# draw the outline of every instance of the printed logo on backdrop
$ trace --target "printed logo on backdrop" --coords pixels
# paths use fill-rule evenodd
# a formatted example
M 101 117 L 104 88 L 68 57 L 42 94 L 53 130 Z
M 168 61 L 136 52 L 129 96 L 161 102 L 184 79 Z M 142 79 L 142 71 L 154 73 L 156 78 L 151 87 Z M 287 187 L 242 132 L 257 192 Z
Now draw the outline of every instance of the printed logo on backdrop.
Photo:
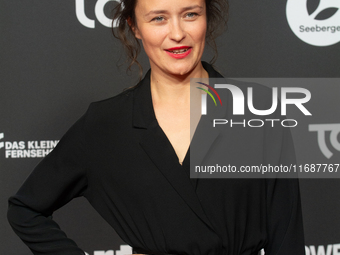
M 315 46 L 329 46 L 338 43 L 340 40 L 340 0 L 288 0 L 286 7 L 286 14 L 289 26 L 297 37 L 306 43 Z
M 340 244 L 330 244 L 326 245 L 322 245 L 314 246 L 316 245 L 305 246 L 305 255 L 340 255 Z
M 120 250 L 116 250 L 116 252 L 112 251 L 114 250 L 110 250 L 104 251 L 105 250 L 94 251 L 93 255 L 124 255 L 128 254 L 132 254 L 132 247 L 128 245 L 120 245 Z M 86 255 L 92 255 L 92 254 L 87 253 L 85 252 Z
M 97 0 L 96 4 L 95 5 L 94 12 L 97 19 L 103 26 L 107 27 L 111 27 L 112 23 L 112 19 L 111 19 L 105 15 L 104 10 L 105 5 L 109 2 L 121 2 L 118 0 Z M 87 17 L 85 13 L 85 0 L 75 0 L 75 4 L 76 16 L 79 22 L 84 26 L 88 28 L 95 28 L 95 20 L 93 20 Z M 116 22 L 114 22 L 113 26 L 116 27 Z
M 104 250 L 98 251 L 94 251 L 93 255 L 123 255 L 132 254 L 132 247 L 128 245 L 120 245 L 120 250 L 117 250 L 114 254 L 114 251 L 113 250 L 103 251 Z M 259 254 L 260 255 L 264 255 L 265 253 L 263 249 L 262 249 Z M 91 255 L 89 254 L 85 252 L 85 255 Z
M 0 145 L 0 149 L 4 147 L 4 143 L 5 142 L 1 141 L 4 137 L 4 133 L 0 133 L 0 142 L 1 140 Z
M 5 137 L 5 133 L 0 133 L 0 154 L 3 149 L 4 151 L 5 158 L 40 158 L 44 157 L 52 151 L 56 146 L 59 140 L 43 140 L 15 141 L 4 141 Z
M 312 132 L 317 132 L 317 139 L 318 145 L 321 151 L 325 157 L 329 159 L 333 156 L 333 154 L 326 144 L 326 139 L 329 139 L 330 143 L 335 150 L 340 151 L 340 143 L 337 138 L 340 133 L 340 124 L 310 124 L 309 127 L 309 131 Z M 327 137 L 328 132 L 329 133 L 329 138 L 325 138 Z M 339 254 L 340 255 L 340 251 Z

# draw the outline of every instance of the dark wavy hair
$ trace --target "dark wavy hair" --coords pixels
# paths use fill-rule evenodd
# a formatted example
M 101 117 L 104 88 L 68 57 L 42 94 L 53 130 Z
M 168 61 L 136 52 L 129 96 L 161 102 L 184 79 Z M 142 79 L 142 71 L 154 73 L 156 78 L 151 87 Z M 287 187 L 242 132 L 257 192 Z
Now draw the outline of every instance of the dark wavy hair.
M 143 71 L 141 64 L 138 62 L 137 58 L 141 50 L 141 45 L 139 40 L 135 37 L 131 28 L 128 24 L 127 20 L 130 19 L 132 26 L 136 27 L 135 8 L 138 0 L 121 0 L 113 10 L 113 25 L 116 21 L 116 27 L 112 26 L 112 32 L 114 36 L 122 42 L 127 54 L 129 63 L 128 70 L 130 70 L 134 63 L 139 67 L 139 79 L 142 79 Z M 215 40 L 227 27 L 229 5 L 227 0 L 205 0 L 206 5 L 207 25 L 206 42 L 213 50 L 214 55 L 210 62 L 212 64 L 216 61 L 218 54 L 217 47 Z

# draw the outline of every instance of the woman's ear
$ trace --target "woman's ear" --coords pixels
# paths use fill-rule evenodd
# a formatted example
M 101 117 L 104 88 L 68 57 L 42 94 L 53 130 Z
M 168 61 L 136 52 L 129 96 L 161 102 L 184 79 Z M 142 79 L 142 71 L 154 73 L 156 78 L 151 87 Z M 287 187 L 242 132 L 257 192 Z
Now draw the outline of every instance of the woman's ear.
M 141 37 L 137 26 L 133 24 L 132 19 L 131 21 L 131 17 L 128 17 L 127 20 L 127 22 L 134 34 L 137 39 L 141 39 Z

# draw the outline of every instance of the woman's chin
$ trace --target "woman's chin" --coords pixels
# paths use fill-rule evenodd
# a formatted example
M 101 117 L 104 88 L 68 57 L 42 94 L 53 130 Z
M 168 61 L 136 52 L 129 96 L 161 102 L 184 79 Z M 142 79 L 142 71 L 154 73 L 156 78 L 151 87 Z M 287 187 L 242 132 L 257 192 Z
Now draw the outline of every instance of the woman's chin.
M 192 64 L 188 65 L 176 65 L 175 67 L 171 68 L 169 68 L 169 70 L 172 75 L 181 76 L 185 76 L 191 73 L 192 73 L 196 66 Z

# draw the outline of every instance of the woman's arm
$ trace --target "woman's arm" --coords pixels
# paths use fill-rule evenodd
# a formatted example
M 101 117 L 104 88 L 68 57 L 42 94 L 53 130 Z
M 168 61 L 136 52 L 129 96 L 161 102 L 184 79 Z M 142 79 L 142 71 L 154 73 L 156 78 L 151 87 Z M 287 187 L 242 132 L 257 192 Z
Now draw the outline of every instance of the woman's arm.
M 86 191 L 87 186 L 86 171 L 86 157 L 83 134 L 84 116 L 68 131 L 60 141 L 54 150 L 41 161 L 24 183 L 17 193 L 13 196 L 9 198 L 8 219 L 12 227 L 15 232 L 31 250 L 33 254 L 66 255 L 84 255 L 84 252 L 70 239 L 66 235 L 52 219 L 52 213 L 75 197 L 82 196 Z

